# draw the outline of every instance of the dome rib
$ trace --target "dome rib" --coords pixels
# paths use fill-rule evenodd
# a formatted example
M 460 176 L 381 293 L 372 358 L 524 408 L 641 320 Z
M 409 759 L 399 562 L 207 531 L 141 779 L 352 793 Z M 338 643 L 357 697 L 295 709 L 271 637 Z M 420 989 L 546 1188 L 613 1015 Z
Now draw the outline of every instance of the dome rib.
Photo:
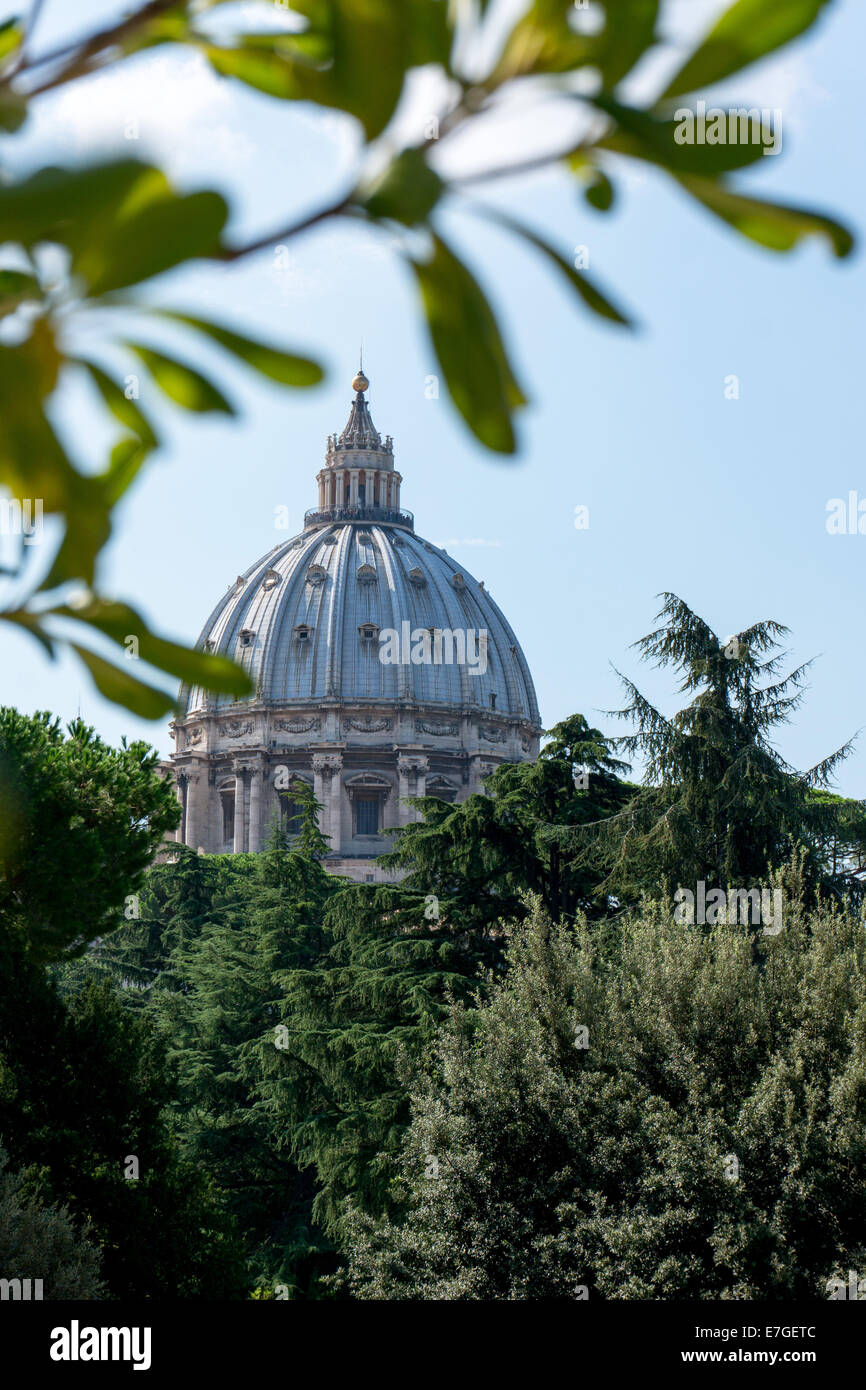
M 243 576 L 243 589 L 230 589 L 215 607 L 196 645 L 212 640 L 213 650 L 239 661 L 255 678 L 260 699 L 270 704 L 319 701 L 397 701 L 493 712 L 538 724 L 538 708 L 528 666 L 512 629 L 494 600 L 459 563 L 415 534 L 400 532 L 401 546 L 395 548 L 393 528 L 355 522 L 304 532 L 260 559 Z M 488 669 L 473 677 L 468 666 L 459 663 L 371 664 L 377 649 L 363 643 L 358 631 L 363 622 L 401 633 L 404 620 L 416 628 L 488 631 Z M 197 686 L 180 691 L 187 712 L 204 707 L 205 697 Z M 304 623 L 313 629 L 311 642 L 302 649 L 295 630 Z M 227 697 L 211 697 L 206 707 L 230 708 L 234 702 Z M 369 583 L 357 574 L 363 563 L 373 567 L 376 578 Z M 320 583 L 309 583 L 309 570 L 315 564 L 325 571 Z M 275 571 L 280 581 L 267 589 L 262 582 L 267 572 Z M 419 586 L 409 581 L 409 570 L 420 570 L 425 582 Z M 254 634 L 250 646 L 240 645 L 239 635 L 245 628 Z M 361 528 L 371 536 L 369 542 L 356 541 Z M 461 575 L 464 588 L 454 587 L 453 576 Z
M 427 705 L 514 719 L 538 726 L 538 708 L 528 664 L 511 628 L 495 601 L 462 565 L 415 533 L 411 514 L 400 511 L 399 474 L 394 470 L 392 441 L 375 431 L 364 392 L 370 382 L 359 372 L 348 423 L 340 436 L 329 436 L 326 468 L 319 473 L 320 511 L 306 514 L 304 531 L 271 550 L 245 572 L 242 587 L 232 586 L 214 608 L 197 644 L 239 661 L 254 677 L 259 699 L 267 705 L 370 702 Z M 473 676 L 468 662 L 382 663 L 373 636 L 361 637 L 363 624 L 402 635 L 404 621 L 411 631 L 443 629 L 488 634 L 486 671 Z M 236 704 L 227 697 L 208 697 L 197 687 L 181 687 L 182 709 L 230 709 Z M 298 642 L 298 628 L 311 628 L 309 642 Z M 275 582 L 263 587 L 265 574 L 275 575 Z

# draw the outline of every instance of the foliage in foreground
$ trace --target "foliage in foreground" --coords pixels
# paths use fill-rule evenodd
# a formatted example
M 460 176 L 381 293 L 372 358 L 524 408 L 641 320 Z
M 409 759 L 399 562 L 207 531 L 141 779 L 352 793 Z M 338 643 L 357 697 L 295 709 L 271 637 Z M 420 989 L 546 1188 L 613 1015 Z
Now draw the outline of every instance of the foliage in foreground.
M 827 0 L 730 0 L 689 55 L 678 54 L 669 40 L 671 5 L 663 0 L 600 0 L 586 16 L 569 0 L 523 0 L 502 23 L 499 6 L 428 0 L 293 0 L 281 5 L 222 6 L 217 0 L 147 0 L 55 50 L 41 44 L 41 0 L 31 0 L 28 14 L 0 23 L 0 144 L 11 145 L 45 96 L 161 47 L 194 52 L 227 82 L 252 89 L 266 102 L 296 102 L 352 117 L 361 137 L 358 161 L 343 189 L 303 216 L 277 206 L 271 228 L 242 245 L 228 235 L 230 200 L 218 189 L 178 190 L 159 166 L 127 158 L 20 173 L 13 159 L 0 186 L 0 317 L 10 321 L 0 349 L 0 487 L 8 487 L 23 595 L 0 616 L 33 636 L 52 657 L 64 645 L 74 652 L 103 696 L 146 718 L 159 718 L 174 706 L 172 694 L 94 649 L 95 642 L 118 659 L 131 636 L 146 667 L 238 697 L 253 693 L 249 672 L 218 654 L 189 649 L 153 632 L 135 608 L 101 592 L 101 561 L 119 506 L 160 443 L 160 399 L 195 415 L 236 413 L 227 392 L 197 368 L 203 346 L 283 387 L 308 388 L 322 379 L 322 368 L 303 353 L 151 298 L 154 280 L 198 261 L 216 268 L 278 247 L 337 218 L 384 234 L 411 272 L 446 390 L 469 429 L 487 449 L 508 455 L 517 449 L 516 415 L 528 402 L 484 288 L 448 243 L 439 213 L 449 203 L 513 235 L 586 308 L 610 324 L 627 327 L 630 319 L 587 273 L 581 258 L 472 192 L 488 180 L 559 165 L 574 179 L 591 216 L 607 214 L 615 201 L 617 177 L 633 160 L 669 178 L 674 189 L 747 239 L 781 253 L 816 235 L 840 258 L 849 255 L 854 240 L 844 225 L 811 208 L 765 201 L 730 178 L 760 163 L 774 132 L 746 113 L 744 138 L 721 144 L 679 142 L 675 114 L 684 101 L 799 39 L 819 19 Z M 456 178 L 438 152 L 498 115 L 520 114 L 528 131 L 547 123 L 525 119 L 532 111 L 567 130 L 557 149 L 546 138 L 520 162 L 511 157 Z M 119 432 L 104 466 L 87 457 L 87 442 L 55 427 L 55 398 L 70 380 L 82 382 Z M 393 121 L 422 69 L 436 71 L 436 110 L 409 138 Z M 46 575 L 33 564 L 26 537 L 37 506 L 63 533 Z M 669 56 L 671 72 L 639 105 L 625 88 L 635 67 L 664 72 Z M 587 116 L 581 136 L 571 133 L 575 107 Z

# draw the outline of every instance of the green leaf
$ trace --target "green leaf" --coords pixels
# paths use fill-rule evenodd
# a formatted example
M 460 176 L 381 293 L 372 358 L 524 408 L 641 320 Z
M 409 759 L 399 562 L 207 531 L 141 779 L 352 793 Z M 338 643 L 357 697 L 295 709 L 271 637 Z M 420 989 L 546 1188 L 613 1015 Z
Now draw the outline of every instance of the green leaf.
M 600 51 L 600 35 L 578 34 L 567 21 L 575 12 L 572 0 L 534 0 L 528 11 L 521 16 L 508 36 L 500 57 L 485 85 L 492 88 L 515 78 L 532 74 L 567 72 L 595 61 Z
M 111 449 L 109 467 L 99 475 L 82 477 L 75 473 L 66 508 L 66 524 L 63 540 L 48 572 L 39 587 L 39 591 L 49 591 L 66 582 L 82 579 L 89 585 L 93 583 L 98 555 L 110 537 L 112 529 L 112 509 L 128 489 L 152 450 L 152 446 L 136 438 L 124 438 Z
M 125 345 L 136 354 L 148 368 L 156 383 L 165 394 L 183 408 L 198 413 L 215 411 L 231 415 L 235 414 L 234 408 L 211 382 L 186 364 L 145 346 L 128 341 Z
M 438 175 L 430 168 L 422 148 L 412 147 L 402 151 L 394 158 L 369 190 L 361 193 L 359 199 L 372 217 L 392 219 L 410 226 L 426 221 L 442 194 L 444 186 Z
M 659 11 L 659 0 L 605 0 L 606 24 L 599 41 L 599 53 L 596 61 L 600 68 L 604 87 L 609 90 L 616 86 L 652 45 L 655 39 L 655 27 Z
M 83 623 L 97 630 L 119 645 L 124 647 L 129 637 L 136 637 L 138 645 L 138 659 L 187 683 L 200 685 L 211 691 L 240 698 L 253 694 L 254 686 L 248 673 L 225 656 L 209 653 L 172 642 L 151 632 L 145 620 L 132 607 L 117 601 L 95 598 L 89 604 L 75 607 L 60 605 L 50 609 L 43 615 Z
M 169 310 L 154 310 L 161 316 L 184 324 L 208 336 L 259 373 L 281 384 L 298 387 L 311 387 L 322 381 L 324 375 L 321 366 L 310 359 L 298 356 L 248 338 L 224 327 L 188 314 Z
M 469 272 L 437 235 L 433 237 L 433 257 L 426 263 L 412 262 L 420 289 L 434 348 L 455 405 L 476 437 L 490 449 L 504 453 L 513 453 L 516 446 L 511 417 L 513 411 L 527 402 L 513 374 L 506 355 L 498 325 L 482 290 Z
M 112 414 L 143 443 L 153 449 L 158 443 L 157 437 L 146 417 L 134 401 L 128 398 L 120 387 L 97 365 L 84 359 L 69 359 L 76 362 L 87 370 Z
M 47 634 L 43 631 L 41 614 L 33 613 L 25 609 L 0 610 L 0 620 L 11 623 L 24 629 L 39 642 L 51 660 L 55 658 L 55 645 Z
M 606 212 L 610 210 L 614 201 L 614 187 L 602 170 L 596 167 L 593 171 L 589 181 L 586 186 L 584 195 L 588 203 L 599 211 Z
M 103 492 L 107 505 L 112 506 L 124 495 L 152 451 L 151 447 L 137 439 L 122 439 L 111 449 L 109 467 L 101 476 L 103 484 Z
M 396 13 L 405 27 L 405 44 L 407 56 L 407 68 L 420 67 L 430 64 L 440 65 L 450 73 L 450 58 L 454 37 L 453 27 L 455 6 L 448 0 L 403 0 L 391 0 L 392 13 Z
M 64 537 L 48 573 L 42 583 L 41 589 L 48 590 L 72 580 L 81 580 L 90 585 L 94 580 L 97 556 L 110 537 L 112 526 L 109 502 L 104 491 L 101 478 L 76 476 L 65 509 L 65 528 Z
M 19 242 L 28 248 L 45 241 L 66 245 L 72 252 L 72 271 L 86 280 L 92 294 L 98 294 L 147 279 L 191 258 L 211 255 L 218 251 L 220 234 L 227 217 L 227 206 L 222 196 L 209 191 L 180 196 L 171 187 L 162 170 L 129 159 L 72 171 L 48 168 L 19 183 L 0 187 L 0 240 Z
M 163 43 L 188 43 L 194 41 L 195 36 L 191 31 L 191 22 L 199 10 L 210 7 L 199 2 L 194 6 L 188 6 L 180 0 L 178 4 L 168 11 L 154 15 L 148 22 L 138 23 L 120 39 L 123 53 L 129 55 Z M 194 12 L 192 16 L 188 12 L 191 8 Z
M 46 414 L 45 403 L 56 383 L 59 358 L 50 329 L 44 320 L 39 319 L 30 338 L 16 348 L 0 346 L 0 482 L 19 498 L 41 498 L 46 513 L 64 511 L 70 503 L 80 481 Z
M 87 668 L 97 689 L 106 699 L 127 709 L 141 718 L 154 720 L 161 718 L 176 707 L 176 700 L 170 695 L 133 677 L 129 672 L 112 665 L 91 651 L 72 642 L 70 645 Z
M 762 245 L 776 251 L 789 251 L 803 238 L 814 235 L 825 237 L 837 257 L 844 258 L 853 250 L 854 240 L 850 232 L 838 222 L 812 210 L 762 201 L 734 193 L 722 184 L 704 178 L 683 177 L 678 180 L 686 190 L 712 212 L 738 230 L 741 234 Z
M 19 48 L 23 38 L 23 31 L 20 17 L 15 17 L 3 21 L 0 25 L 0 63 Z
M 285 100 L 301 99 L 303 91 L 298 75 L 295 56 L 292 52 L 282 51 L 273 44 L 263 43 L 257 46 L 223 47 L 211 44 L 204 46 L 203 51 L 216 72 L 225 77 L 232 77 L 268 95 Z
M 88 280 L 92 295 L 98 295 L 147 280 L 191 259 L 212 256 L 219 250 L 220 235 L 228 217 L 228 204 L 220 194 L 206 191 L 180 196 L 169 190 L 160 190 L 159 195 L 142 207 L 138 202 L 133 213 L 127 216 L 118 215 L 110 235 L 98 243 L 94 243 L 77 257 L 74 268 Z
M 723 144 L 687 143 L 684 137 L 689 134 L 686 122 L 681 120 L 660 119 L 645 111 L 625 106 L 602 94 L 593 100 L 593 104 L 617 122 L 617 128 L 597 142 L 598 148 L 653 163 L 675 174 L 694 174 L 714 177 L 752 164 L 762 159 L 767 147 L 762 141 L 762 133 L 770 137 L 772 132 L 745 112 L 744 127 L 736 126 L 737 142 Z
M 300 35 L 257 35 L 233 48 L 208 43 L 201 48 L 216 70 L 277 98 L 310 101 L 349 112 L 361 121 L 368 140 L 377 137 L 388 123 L 402 94 L 405 71 L 429 63 L 448 64 L 452 35 L 447 0 L 293 0 L 292 9 L 308 18 L 309 28 Z
M 54 241 L 66 245 L 75 253 L 81 252 L 97 239 L 108 235 L 118 208 L 131 201 L 137 189 L 153 180 L 155 176 L 165 184 L 164 175 L 137 161 L 125 160 L 70 171 L 60 168 L 45 168 L 21 182 L 0 186 L 0 241 L 15 241 L 29 247 L 44 241 Z
M 42 290 L 35 276 L 22 272 L 10 270 L 0 270 L 0 318 L 12 313 L 25 301 L 42 300 Z
M 770 3 L 766 0 L 737 0 L 721 16 L 697 49 L 670 81 L 663 95 L 663 100 L 708 86 L 766 56 L 802 34 L 815 22 L 828 0 L 782 0 L 778 3 Z
M 25 122 L 28 112 L 28 104 L 25 96 L 6 87 L 0 94 L 0 130 L 13 133 L 19 129 Z
M 485 208 L 485 216 L 502 225 L 531 244 L 555 265 L 565 276 L 584 302 L 592 311 L 605 318 L 626 327 L 632 327 L 632 321 L 596 288 L 588 278 L 538 235 L 499 211 Z

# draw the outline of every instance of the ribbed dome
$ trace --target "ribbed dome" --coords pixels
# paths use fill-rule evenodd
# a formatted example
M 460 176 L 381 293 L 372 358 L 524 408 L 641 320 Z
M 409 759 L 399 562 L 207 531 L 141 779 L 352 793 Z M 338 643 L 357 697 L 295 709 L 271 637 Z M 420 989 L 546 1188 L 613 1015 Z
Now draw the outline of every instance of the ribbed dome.
M 429 796 L 454 804 L 482 791 L 499 766 L 538 757 L 541 727 L 532 678 L 514 633 L 484 586 L 442 550 L 415 535 L 413 514 L 403 508 L 392 438 L 377 431 L 365 394 L 369 379 L 359 370 L 344 430 L 328 436 L 324 466 L 317 472 L 318 506 L 306 513 L 301 534 L 274 547 L 233 584 L 213 612 L 199 639 L 198 647 L 230 657 L 250 672 L 256 689 L 250 698 L 238 702 L 184 686 L 172 732 L 177 746 L 165 771 L 174 779 L 182 811 L 176 840 L 209 853 L 259 852 L 275 823 L 290 837 L 297 833 L 299 788 L 307 787 L 316 799 L 318 827 L 328 847 L 323 863 L 334 872 L 363 882 L 393 882 L 396 873 L 377 860 L 401 829 L 420 818 L 417 801 Z
M 249 670 L 256 683 L 258 700 L 283 706 L 302 702 L 356 704 L 390 701 L 478 709 L 539 724 L 536 696 L 527 664 L 513 631 L 489 594 L 468 572 L 443 551 L 397 525 L 341 520 L 311 528 L 271 551 L 247 570 L 217 606 L 201 634 L 198 646 L 231 657 Z M 472 675 L 473 664 L 428 661 L 390 664 L 382 660 L 379 633 L 386 629 L 405 634 L 405 622 L 413 632 L 421 629 L 487 633 L 486 672 Z M 183 713 L 234 706 L 230 698 L 209 696 L 197 687 L 181 691 Z

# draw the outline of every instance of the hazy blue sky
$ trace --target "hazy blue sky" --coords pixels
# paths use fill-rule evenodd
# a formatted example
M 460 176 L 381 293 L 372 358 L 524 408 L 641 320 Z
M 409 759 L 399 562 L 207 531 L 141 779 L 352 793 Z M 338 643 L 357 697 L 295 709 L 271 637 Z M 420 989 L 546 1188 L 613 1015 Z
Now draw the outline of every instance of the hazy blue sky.
M 723 635 L 769 616 L 791 626 L 791 664 L 818 655 L 804 706 L 782 739 L 782 752 L 807 767 L 866 723 L 863 602 L 866 537 L 826 534 L 827 499 L 866 492 L 863 440 L 863 260 L 838 263 L 817 241 L 787 257 L 764 252 L 702 213 L 662 177 L 634 168 L 620 185 L 617 209 L 605 217 L 586 208 L 569 177 L 558 171 L 485 186 L 482 196 L 509 205 L 569 256 L 578 244 L 589 246 L 592 272 L 640 317 L 644 330 L 632 337 L 592 319 L 534 256 L 455 205 L 442 212 L 442 225 L 485 286 L 507 331 L 519 377 L 533 402 L 520 419 L 521 454 L 509 464 L 477 448 L 445 398 L 425 399 L 425 379 L 437 369 L 417 308 L 411 278 L 385 237 L 353 226 L 320 230 L 292 243 L 289 269 L 278 269 L 271 251 L 228 269 L 198 268 L 157 281 L 150 294 L 159 303 L 202 311 L 319 357 L 330 368 L 326 384 L 313 392 L 284 392 L 230 366 L 216 351 L 207 364 L 243 409 L 239 420 L 196 419 L 149 399 L 167 441 L 124 506 L 106 562 L 104 589 L 139 602 L 157 628 L 192 641 L 219 596 L 241 570 L 287 535 L 274 530 L 274 509 L 287 504 L 296 530 L 315 497 L 326 434 L 344 425 L 361 337 L 375 423 L 394 436 L 404 495 L 421 535 L 445 546 L 485 583 L 509 617 L 527 654 L 546 726 L 575 711 L 612 730 L 602 713 L 621 701 L 613 665 L 631 674 L 667 710 L 675 709 L 673 681 L 640 666 L 629 645 L 652 626 L 659 590 L 677 591 Z M 118 149 L 158 157 L 184 187 L 219 187 L 230 197 L 237 236 L 269 231 L 345 185 L 358 143 L 351 119 L 283 105 L 216 78 L 193 53 L 155 53 L 43 102 L 17 157 L 22 166 Z M 812 35 L 776 60 L 717 89 L 725 104 L 760 104 L 782 111 L 784 148 L 740 180 L 765 194 L 835 211 L 857 229 L 864 223 L 864 145 L 853 55 L 866 49 L 864 6 L 841 0 Z M 52 666 L 32 643 L 2 630 L 3 702 L 83 716 L 112 740 L 131 733 L 170 750 L 166 726 L 136 721 L 103 702 L 71 659 Z M 66 391 L 57 417 L 96 465 L 111 438 L 84 387 Z M 77 0 L 73 19 L 48 0 L 41 29 L 43 43 L 116 13 L 116 5 Z M 501 163 L 530 135 L 517 121 L 460 158 Z M 866 795 L 866 734 L 837 783 L 848 794 Z M 717 4 L 686 0 L 676 14 L 684 28 L 702 29 Z M 589 505 L 590 529 L 576 531 L 573 512 Z M 724 398 L 727 375 L 739 376 L 740 400 Z M 137 118 L 142 138 L 127 145 L 122 128 Z

